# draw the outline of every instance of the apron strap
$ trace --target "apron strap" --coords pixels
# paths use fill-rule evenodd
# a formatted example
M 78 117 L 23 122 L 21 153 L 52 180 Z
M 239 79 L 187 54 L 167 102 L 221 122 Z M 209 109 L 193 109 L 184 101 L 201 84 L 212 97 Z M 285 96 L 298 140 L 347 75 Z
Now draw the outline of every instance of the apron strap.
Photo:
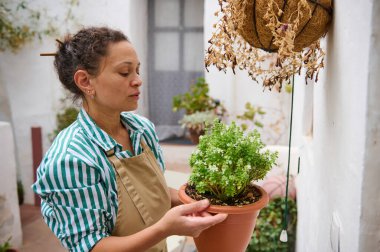
M 116 156 L 117 155 L 113 155 L 109 157 L 109 159 L 115 168 L 117 175 L 122 181 L 124 183 L 122 183 L 127 192 L 134 203 L 143 220 L 145 224 L 149 225 L 153 224 L 153 220 L 145 206 L 141 198 L 137 192 L 133 184 L 127 174 L 127 172 L 123 167 L 122 163 L 121 162 Z
M 141 144 L 143 150 L 146 151 L 151 151 L 150 147 L 147 145 L 146 141 L 141 138 L 140 144 Z

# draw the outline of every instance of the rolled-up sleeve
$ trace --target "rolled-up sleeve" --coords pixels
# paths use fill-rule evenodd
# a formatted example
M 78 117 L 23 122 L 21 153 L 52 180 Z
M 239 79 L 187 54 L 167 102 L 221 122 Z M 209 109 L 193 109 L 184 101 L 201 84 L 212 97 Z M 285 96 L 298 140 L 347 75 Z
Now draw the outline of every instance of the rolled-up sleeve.
M 33 186 L 33 190 L 42 198 L 42 214 L 46 223 L 60 240 L 63 246 L 71 251 L 90 251 L 95 244 L 101 239 L 110 235 L 110 225 L 108 223 L 112 220 L 112 216 L 106 211 L 108 202 L 107 195 L 100 171 L 93 167 L 89 163 L 79 159 L 71 154 L 65 154 L 57 157 L 47 158 L 42 162 L 38 170 L 38 178 Z

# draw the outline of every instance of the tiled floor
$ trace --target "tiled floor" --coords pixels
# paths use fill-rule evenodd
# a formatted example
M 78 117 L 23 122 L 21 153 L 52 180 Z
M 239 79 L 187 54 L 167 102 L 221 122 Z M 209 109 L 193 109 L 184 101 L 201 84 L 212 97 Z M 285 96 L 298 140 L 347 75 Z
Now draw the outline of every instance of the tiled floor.
M 39 208 L 31 205 L 22 205 L 20 209 L 23 234 L 23 247 L 19 250 L 22 252 L 38 252 L 42 251 L 47 252 L 53 251 L 56 252 L 66 251 L 60 244 L 57 238 L 53 234 L 44 222 L 40 214 Z M 167 168 L 166 176 L 168 185 L 172 187 L 177 188 L 186 181 L 190 170 L 188 163 L 188 158 L 195 147 L 191 145 L 181 145 L 161 144 L 166 162 L 166 170 Z M 195 247 L 192 238 L 188 237 L 183 240 L 173 237 L 169 240 L 175 244 L 175 242 L 182 241 L 181 246 L 178 246 L 170 252 L 195 252 Z
M 60 244 L 57 238 L 53 234 L 48 227 L 44 222 L 40 214 L 40 209 L 37 207 L 29 205 L 22 205 L 20 209 L 21 219 L 22 223 L 23 239 L 23 246 L 20 251 L 23 252 L 39 252 L 43 251 L 47 252 L 49 251 L 60 252 L 66 251 Z

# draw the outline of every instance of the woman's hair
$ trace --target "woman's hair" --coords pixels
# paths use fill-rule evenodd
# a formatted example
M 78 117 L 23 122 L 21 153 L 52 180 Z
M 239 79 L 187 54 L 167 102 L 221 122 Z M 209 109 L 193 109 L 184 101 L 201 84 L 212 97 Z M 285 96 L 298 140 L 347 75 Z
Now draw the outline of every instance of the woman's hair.
M 67 35 L 63 42 L 58 42 L 58 50 L 54 60 L 54 64 L 60 80 L 66 89 L 68 89 L 73 95 L 74 101 L 82 96 L 82 92 L 75 83 L 74 79 L 74 75 L 77 70 L 80 69 L 86 70 L 91 75 L 96 76 L 99 72 L 100 59 L 108 54 L 107 50 L 110 43 L 114 43 L 122 41 L 130 41 L 122 32 L 105 27 L 91 27 L 82 29 L 74 35 Z

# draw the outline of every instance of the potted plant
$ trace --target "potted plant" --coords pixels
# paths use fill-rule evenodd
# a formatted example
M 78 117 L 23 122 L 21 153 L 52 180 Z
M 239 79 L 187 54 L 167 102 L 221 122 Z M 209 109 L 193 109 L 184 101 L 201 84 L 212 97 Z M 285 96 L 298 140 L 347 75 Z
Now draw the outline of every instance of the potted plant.
M 190 139 L 193 143 L 198 144 L 199 142 L 199 136 L 204 135 L 206 126 L 207 125 L 211 124 L 214 120 L 218 118 L 214 111 L 204 111 L 202 112 L 196 112 L 192 114 L 186 115 L 179 121 L 182 127 L 186 128 L 188 130 Z
M 206 198 L 210 199 L 211 205 L 208 210 L 211 213 L 229 213 L 226 220 L 204 231 L 195 240 L 198 251 L 212 251 L 225 252 L 244 251 L 249 243 L 259 210 L 266 206 L 269 200 L 267 193 L 260 187 L 251 182 L 263 178 L 275 163 L 278 153 L 263 150 L 264 146 L 260 138 L 260 134 L 256 130 L 244 133 L 242 129 L 234 123 L 228 126 L 222 122 L 215 120 L 211 126 L 206 129 L 206 134 L 200 137 L 200 143 L 190 157 L 190 164 L 192 171 L 188 183 L 182 186 L 179 191 L 179 197 L 183 203 L 188 203 Z
M 183 127 L 187 128 L 189 133 L 189 137 L 192 142 L 196 144 L 199 142 L 199 136 L 204 134 L 204 130 L 206 123 L 211 121 L 216 117 L 222 118 L 226 111 L 220 101 L 209 96 L 209 88 L 207 83 L 204 78 L 199 77 L 196 82 L 190 86 L 189 91 L 183 94 L 179 94 L 173 97 L 173 103 L 172 108 L 174 112 L 181 110 L 185 110 L 185 114 L 179 122 Z

